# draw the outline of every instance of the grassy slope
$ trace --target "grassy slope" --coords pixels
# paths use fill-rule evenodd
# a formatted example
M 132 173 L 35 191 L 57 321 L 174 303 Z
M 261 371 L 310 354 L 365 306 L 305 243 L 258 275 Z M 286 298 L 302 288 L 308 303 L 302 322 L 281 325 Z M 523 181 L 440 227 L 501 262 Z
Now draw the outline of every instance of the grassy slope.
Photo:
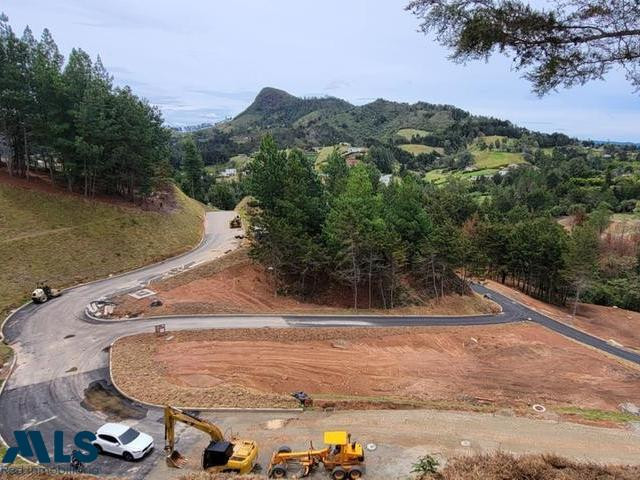
M 422 153 L 426 153 L 437 152 L 441 154 L 444 154 L 444 149 L 440 147 L 436 147 L 428 146 L 420 144 L 402 144 L 398 147 L 414 155 L 417 155 Z
M 397 135 L 402 137 L 409 141 L 411 141 L 414 136 L 423 137 L 429 135 L 429 132 L 425 130 L 410 128 L 404 128 L 397 131 Z
M 486 150 L 482 151 L 473 149 L 471 151 L 475 159 L 474 167 L 477 169 L 493 169 L 507 166 L 513 164 L 523 163 L 524 161 L 522 154 L 509 152 Z
M 4 259 L 0 273 L 0 313 L 26 300 L 37 281 L 46 279 L 52 287 L 64 287 L 138 267 L 185 251 L 196 245 L 201 237 L 203 209 L 199 204 L 178 191 L 176 199 L 179 206 L 173 213 L 159 213 L 89 201 L 63 194 L 35 191 L 0 183 L 0 258 Z
M 328 146 L 322 147 L 319 151 L 315 161 L 315 166 L 316 170 L 321 171 L 329 156 L 336 147 L 339 153 L 344 153 L 349 147 L 346 145 L 332 145 Z

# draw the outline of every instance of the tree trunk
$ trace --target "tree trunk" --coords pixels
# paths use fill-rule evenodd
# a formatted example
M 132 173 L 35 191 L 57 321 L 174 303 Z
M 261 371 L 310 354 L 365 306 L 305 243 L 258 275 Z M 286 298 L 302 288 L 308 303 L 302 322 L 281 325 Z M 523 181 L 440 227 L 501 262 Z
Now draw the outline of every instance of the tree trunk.
M 26 127 L 26 126 L 23 122 L 23 132 L 24 150 L 24 154 L 25 168 L 27 181 L 29 181 L 29 176 L 30 172 L 29 170 L 29 166 L 30 160 L 29 162 L 28 145 Z

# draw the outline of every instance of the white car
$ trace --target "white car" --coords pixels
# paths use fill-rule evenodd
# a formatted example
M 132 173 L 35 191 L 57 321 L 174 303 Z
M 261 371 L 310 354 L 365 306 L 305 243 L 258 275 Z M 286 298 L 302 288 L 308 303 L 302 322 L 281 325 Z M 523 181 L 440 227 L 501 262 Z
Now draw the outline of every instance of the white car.
M 153 438 L 149 435 L 138 431 L 126 425 L 117 423 L 107 423 L 98 429 L 96 433 L 96 439 L 93 443 L 97 448 L 99 453 L 105 452 L 121 456 L 128 461 L 141 458 L 151 451 L 154 447 Z

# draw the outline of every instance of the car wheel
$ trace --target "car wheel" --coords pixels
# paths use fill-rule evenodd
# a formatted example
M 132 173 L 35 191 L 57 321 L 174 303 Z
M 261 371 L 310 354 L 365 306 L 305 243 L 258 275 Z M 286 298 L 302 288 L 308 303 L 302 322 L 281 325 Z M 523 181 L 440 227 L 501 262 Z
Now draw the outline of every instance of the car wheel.
M 134 460 L 133 455 L 129 452 L 124 452 L 123 455 L 122 454 L 124 460 L 128 461 L 132 461 Z
M 96 449 L 98 454 L 102 454 L 103 452 L 103 451 L 102 447 L 98 444 L 94 444 L 94 446 Z

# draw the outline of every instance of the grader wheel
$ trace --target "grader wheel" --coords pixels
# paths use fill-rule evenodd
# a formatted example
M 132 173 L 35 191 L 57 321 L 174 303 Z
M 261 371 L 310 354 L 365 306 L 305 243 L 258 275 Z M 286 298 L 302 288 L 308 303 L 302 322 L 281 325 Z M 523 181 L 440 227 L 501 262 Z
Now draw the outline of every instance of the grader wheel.
M 349 479 L 352 480 L 360 480 L 363 476 L 363 472 L 361 468 L 356 466 L 352 468 L 349 472 Z
M 287 472 L 286 468 L 282 466 L 274 466 L 271 470 L 269 474 L 270 477 L 273 478 L 279 479 L 286 478 Z
M 341 467 L 335 467 L 332 472 L 330 477 L 334 480 L 345 480 L 348 478 L 347 473 L 345 469 Z

